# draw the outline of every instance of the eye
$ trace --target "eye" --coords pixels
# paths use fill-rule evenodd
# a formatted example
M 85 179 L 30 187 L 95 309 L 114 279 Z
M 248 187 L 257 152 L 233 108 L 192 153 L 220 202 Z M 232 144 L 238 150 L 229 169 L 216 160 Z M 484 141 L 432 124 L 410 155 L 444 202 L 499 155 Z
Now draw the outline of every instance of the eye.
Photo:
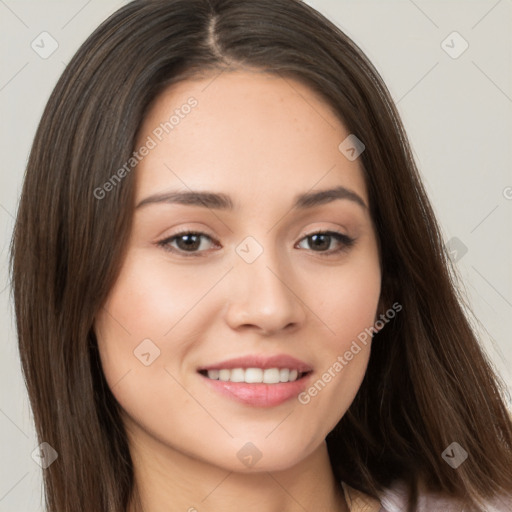
M 202 242 L 204 238 L 213 241 L 213 239 L 208 235 L 201 232 L 187 231 L 183 231 L 163 240 L 156 242 L 157 245 L 168 251 L 182 254 L 186 256 L 199 256 L 204 250 L 204 245 Z M 176 243 L 177 247 L 172 245 L 172 244 Z M 203 249 L 200 252 L 199 249 Z
M 204 232 L 188 231 L 183 231 L 160 241 L 156 242 L 157 246 L 162 248 L 167 251 L 179 254 L 185 256 L 201 256 L 205 249 L 203 242 L 204 239 L 214 242 L 212 238 Z M 321 253 L 326 256 L 344 251 L 351 247 L 355 243 L 355 239 L 341 233 L 333 231 L 320 231 L 308 235 L 301 240 L 298 245 L 304 242 L 309 242 L 313 248 L 312 251 Z M 336 248 L 331 248 L 334 241 L 339 246 Z
M 299 245 L 304 241 L 309 242 L 313 248 L 314 246 L 313 252 L 319 252 L 324 254 L 322 255 L 329 255 L 341 252 L 347 250 L 355 243 L 355 239 L 341 233 L 332 231 L 320 231 L 308 235 L 302 239 Z M 339 246 L 336 248 L 332 248 L 331 243 L 336 242 Z

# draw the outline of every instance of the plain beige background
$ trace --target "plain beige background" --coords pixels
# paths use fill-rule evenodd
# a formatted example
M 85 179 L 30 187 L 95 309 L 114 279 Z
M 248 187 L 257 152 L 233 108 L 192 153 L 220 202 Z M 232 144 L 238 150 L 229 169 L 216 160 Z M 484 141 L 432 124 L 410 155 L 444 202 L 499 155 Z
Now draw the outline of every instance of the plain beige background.
M 512 392 L 512 170 L 512 4 L 511 0 L 457 1 L 407 0 L 386 1 L 310 0 L 311 4 L 336 23 L 363 49 L 382 75 L 398 105 L 446 241 L 452 249 L 470 302 L 481 323 L 483 344 Z M 107 0 L 50 1 L 46 0 L 0 0 L 1 46 L 2 65 L 0 70 L 1 144 L 0 203 L 0 324 L 2 328 L 0 348 L 0 512 L 42 511 L 41 469 L 30 457 L 37 444 L 19 363 L 8 281 L 8 252 L 25 165 L 34 134 L 45 104 L 56 81 L 79 46 L 101 21 L 126 2 Z M 45 59 L 33 49 L 43 36 L 47 51 L 57 44 L 55 51 Z

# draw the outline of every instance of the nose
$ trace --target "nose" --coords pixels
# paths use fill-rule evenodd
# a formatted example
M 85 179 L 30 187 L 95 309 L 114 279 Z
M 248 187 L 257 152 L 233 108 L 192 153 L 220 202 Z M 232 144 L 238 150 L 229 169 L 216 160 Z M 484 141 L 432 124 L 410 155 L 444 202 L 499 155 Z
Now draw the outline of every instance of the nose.
M 233 330 L 253 329 L 266 336 L 285 330 L 290 333 L 303 325 L 306 315 L 304 298 L 300 296 L 301 292 L 290 268 L 279 262 L 268 251 L 264 251 L 254 262 L 248 263 L 240 259 L 230 274 L 228 305 L 226 311 L 226 321 Z

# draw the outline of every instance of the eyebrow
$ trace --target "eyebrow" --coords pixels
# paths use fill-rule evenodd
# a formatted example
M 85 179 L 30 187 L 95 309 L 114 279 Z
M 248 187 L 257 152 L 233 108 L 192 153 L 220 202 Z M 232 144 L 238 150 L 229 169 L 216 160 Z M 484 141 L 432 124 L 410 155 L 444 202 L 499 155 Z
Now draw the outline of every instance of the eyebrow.
M 152 204 L 178 204 L 204 207 L 219 210 L 234 210 L 234 204 L 230 196 L 226 194 L 206 191 L 168 191 L 170 192 L 160 193 L 149 196 L 142 200 L 137 204 L 136 209 Z M 361 197 L 355 192 L 342 186 L 319 191 L 308 192 L 295 196 L 293 204 L 293 208 L 302 209 L 308 209 L 330 203 L 336 200 L 349 200 L 361 206 L 365 210 L 369 209 Z

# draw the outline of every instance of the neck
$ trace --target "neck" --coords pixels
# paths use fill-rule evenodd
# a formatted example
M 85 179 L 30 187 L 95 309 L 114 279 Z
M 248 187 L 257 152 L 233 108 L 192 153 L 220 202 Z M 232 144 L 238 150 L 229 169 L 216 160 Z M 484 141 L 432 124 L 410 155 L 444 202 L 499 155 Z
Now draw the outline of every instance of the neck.
M 304 510 L 314 510 L 318 512 L 349 512 L 340 486 L 333 475 L 325 442 L 320 445 L 314 452 L 294 466 L 284 470 L 240 473 L 220 468 L 167 447 L 162 448 L 162 444 L 147 435 L 130 444 L 135 476 L 135 480 L 142 508 L 136 505 L 133 500 L 127 512 L 211 512 L 221 510 L 225 512 L 244 510 L 244 512 L 304 512 Z

